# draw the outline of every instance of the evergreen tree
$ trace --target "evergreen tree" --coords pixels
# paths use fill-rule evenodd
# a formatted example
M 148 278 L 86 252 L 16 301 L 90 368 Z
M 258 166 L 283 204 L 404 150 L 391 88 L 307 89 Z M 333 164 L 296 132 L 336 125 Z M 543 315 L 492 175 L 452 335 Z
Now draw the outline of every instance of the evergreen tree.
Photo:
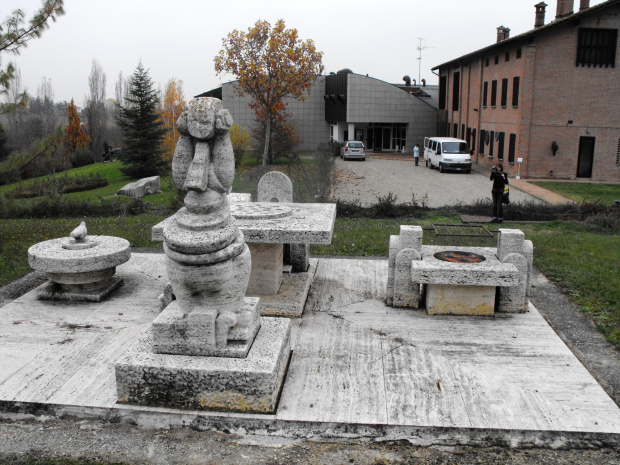
M 124 174 L 135 178 L 153 176 L 165 170 L 166 165 L 163 159 L 162 140 L 166 132 L 165 128 L 159 118 L 157 110 L 159 101 L 157 93 L 153 88 L 153 84 L 148 74 L 140 62 L 133 74 L 131 80 L 131 86 L 129 94 L 125 100 L 124 105 L 119 102 L 119 117 L 117 121 L 122 133 L 123 141 L 123 147 L 120 158 L 126 165 L 122 170 Z

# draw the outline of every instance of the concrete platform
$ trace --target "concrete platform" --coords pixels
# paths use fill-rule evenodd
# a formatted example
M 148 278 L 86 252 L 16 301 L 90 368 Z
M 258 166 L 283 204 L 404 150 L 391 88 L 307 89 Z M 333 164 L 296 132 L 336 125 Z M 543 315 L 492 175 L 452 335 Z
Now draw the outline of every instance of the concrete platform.
M 620 410 L 548 325 L 532 304 L 529 313 L 487 317 L 429 316 L 422 310 L 393 309 L 384 305 L 387 277 L 387 260 L 317 259 L 314 280 L 302 319 L 292 320 L 291 345 L 293 352 L 276 413 L 268 415 L 206 412 L 117 404 L 114 364 L 149 326 L 159 309 L 158 297 L 166 275 L 157 254 L 136 254 L 116 271 L 126 284 L 103 303 L 62 303 L 36 300 L 36 289 L 0 309 L 0 416 L 16 417 L 39 416 L 124 422 L 146 427 L 186 427 L 292 437 L 406 439 L 415 444 L 532 445 L 565 446 L 596 445 L 617 447 L 620 443 Z

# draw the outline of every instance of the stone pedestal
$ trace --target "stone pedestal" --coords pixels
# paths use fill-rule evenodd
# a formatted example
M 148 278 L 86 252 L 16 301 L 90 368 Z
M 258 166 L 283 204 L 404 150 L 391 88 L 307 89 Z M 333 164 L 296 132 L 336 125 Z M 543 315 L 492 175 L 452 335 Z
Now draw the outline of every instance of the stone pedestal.
M 426 305 L 427 313 L 431 315 L 439 315 L 443 314 L 458 315 L 467 315 L 492 316 L 494 312 L 496 288 L 489 286 L 471 286 L 443 284 L 426 284 Z
M 36 244 L 29 248 L 28 253 L 29 264 L 34 269 L 45 272 L 50 282 L 43 286 L 39 293 L 39 299 L 46 300 L 89 301 L 99 302 L 118 288 L 123 284 L 123 280 L 115 274 L 117 266 L 128 261 L 131 255 L 129 242 L 125 239 L 108 236 L 87 236 L 79 241 L 69 238 L 62 238 L 50 240 Z
M 248 245 L 250 249 L 252 260 L 250 279 L 246 293 L 249 295 L 276 295 L 282 283 L 283 275 L 282 269 L 283 257 L 283 244 L 275 244 L 253 243 Z
M 172 408 L 206 410 L 221 410 L 251 413 L 274 413 L 290 355 L 290 320 L 278 318 L 261 318 L 261 327 L 246 358 L 206 357 L 161 354 L 153 352 L 153 336 L 151 331 L 118 360 L 115 367 L 118 402 L 132 404 Z

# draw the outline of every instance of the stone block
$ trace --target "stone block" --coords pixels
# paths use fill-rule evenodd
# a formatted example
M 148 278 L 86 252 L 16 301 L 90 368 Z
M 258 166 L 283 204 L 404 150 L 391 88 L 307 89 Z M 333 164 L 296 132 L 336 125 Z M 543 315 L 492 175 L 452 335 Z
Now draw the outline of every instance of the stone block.
M 259 181 L 257 188 L 257 198 L 259 202 L 274 202 L 272 201 L 291 203 L 293 202 L 293 188 L 292 183 L 288 177 L 283 173 L 275 171 L 264 174 Z
M 282 283 L 283 249 L 283 244 L 274 244 L 253 243 L 248 244 L 251 253 L 252 261 L 250 280 L 246 293 L 253 295 L 264 295 L 277 294 Z
M 292 267 L 293 272 L 307 272 L 309 265 L 309 259 L 310 253 L 309 248 L 309 244 L 290 244 L 290 263 Z
M 435 284 L 428 284 L 426 287 L 426 307 L 428 315 L 465 315 L 492 316 L 494 312 L 496 288 L 491 286 L 470 286 Z
M 160 354 L 154 353 L 152 332 L 148 332 L 116 362 L 115 368 L 118 402 L 156 407 L 201 410 L 216 410 L 266 414 L 275 412 L 280 389 L 283 382 L 290 353 L 290 320 L 279 318 L 261 318 L 261 328 L 246 358 L 208 357 Z
M 393 307 L 412 308 L 418 308 L 420 297 L 420 283 L 412 281 L 411 274 L 411 266 L 412 262 L 420 261 L 421 256 L 419 251 L 410 248 L 406 248 L 399 251 L 396 260 L 394 270 L 393 303 Z
M 255 336 L 259 329 L 260 321 L 258 306 L 259 302 L 258 298 L 245 297 L 242 308 L 236 313 L 237 323 L 230 329 L 224 324 L 225 333 L 218 335 L 218 314 L 216 310 L 205 308 L 204 311 L 195 310 L 186 317 L 183 311 L 179 308 L 178 301 L 172 301 L 153 321 L 153 351 L 162 354 L 231 357 L 246 357 L 249 351 Z
M 400 225 L 400 232 L 399 236 L 401 239 L 400 244 L 401 248 L 408 248 L 413 249 L 420 252 L 422 247 L 423 234 L 423 230 L 420 226 L 404 225 Z
M 497 251 L 497 256 L 500 261 L 504 261 L 503 257 L 504 257 L 512 253 L 522 253 L 523 251 L 524 233 L 517 229 L 510 229 L 500 228 L 499 231 Z
M 527 259 L 522 254 L 512 253 L 504 257 L 504 263 L 514 265 L 518 270 L 519 279 L 517 286 L 505 287 L 501 287 L 499 293 L 498 312 L 507 313 L 524 313 L 528 311 L 526 293 L 527 295 L 528 269 Z
M 148 194 L 153 194 L 161 191 L 160 180 L 160 176 L 153 176 L 151 177 L 143 178 L 135 182 L 129 183 L 119 190 L 116 194 L 127 196 L 139 199 Z

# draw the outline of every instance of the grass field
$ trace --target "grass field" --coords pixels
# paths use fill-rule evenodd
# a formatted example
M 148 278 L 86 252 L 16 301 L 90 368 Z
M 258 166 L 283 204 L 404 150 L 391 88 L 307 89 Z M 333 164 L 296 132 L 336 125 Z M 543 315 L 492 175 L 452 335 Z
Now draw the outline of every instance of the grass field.
M 552 191 L 564 196 L 577 202 L 585 201 L 590 202 L 600 202 L 606 205 L 611 205 L 614 200 L 620 200 L 620 184 L 595 184 L 591 183 L 561 182 L 539 181 L 531 183 Z

